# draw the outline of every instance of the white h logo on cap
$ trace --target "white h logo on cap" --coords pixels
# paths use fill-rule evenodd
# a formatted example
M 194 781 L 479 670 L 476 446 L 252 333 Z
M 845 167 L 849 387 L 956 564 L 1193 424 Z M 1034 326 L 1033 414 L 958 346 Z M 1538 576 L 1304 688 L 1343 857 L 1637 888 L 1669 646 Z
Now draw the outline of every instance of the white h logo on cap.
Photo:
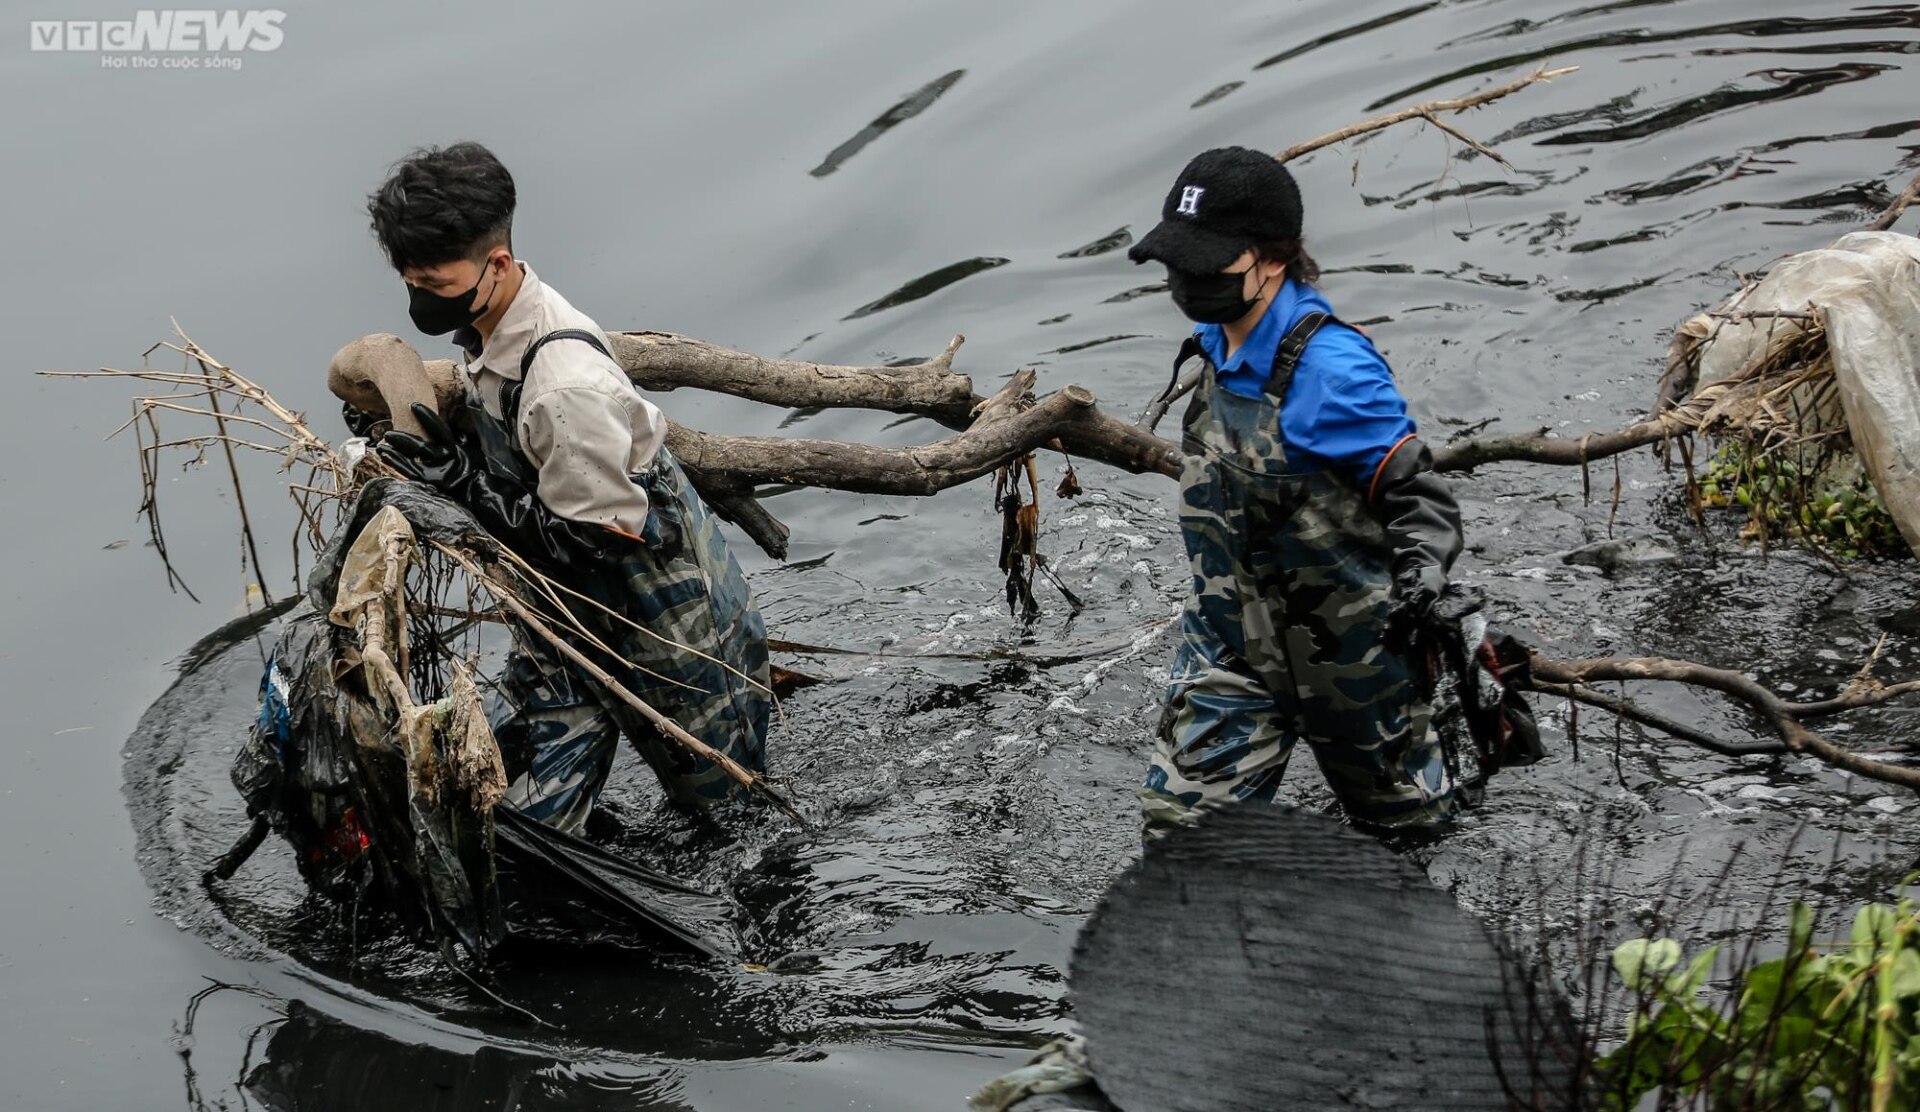
M 1190 185 L 1184 188 L 1176 212 L 1180 214 L 1197 215 L 1197 207 L 1200 199 L 1205 191 L 1205 187 Z

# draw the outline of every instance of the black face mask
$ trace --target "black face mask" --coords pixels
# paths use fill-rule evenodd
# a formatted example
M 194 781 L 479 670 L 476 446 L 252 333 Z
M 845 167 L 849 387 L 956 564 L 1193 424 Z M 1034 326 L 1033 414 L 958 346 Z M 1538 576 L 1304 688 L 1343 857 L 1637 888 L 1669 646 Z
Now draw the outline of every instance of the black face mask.
M 480 309 L 471 308 L 486 273 L 491 271 L 491 265 L 483 265 L 483 274 L 466 293 L 455 295 L 441 295 L 433 293 L 419 286 L 409 285 L 409 314 L 416 327 L 423 333 L 429 335 L 442 335 L 471 324 L 486 313 L 484 301 Z M 493 294 L 489 288 L 488 299 Z
M 1168 267 L 1169 291 L 1176 306 L 1190 319 L 1199 323 L 1225 324 L 1240 320 L 1257 307 L 1259 293 L 1265 289 L 1265 282 L 1252 300 L 1243 295 L 1245 271 L 1196 274 Z

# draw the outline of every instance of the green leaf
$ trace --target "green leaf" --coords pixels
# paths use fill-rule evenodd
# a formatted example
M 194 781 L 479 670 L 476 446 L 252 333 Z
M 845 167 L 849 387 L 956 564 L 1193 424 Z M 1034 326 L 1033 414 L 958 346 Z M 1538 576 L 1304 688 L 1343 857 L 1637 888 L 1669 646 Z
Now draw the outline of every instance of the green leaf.
M 1696 996 L 1710 974 L 1719 949 L 1717 945 L 1711 947 L 1696 957 L 1684 973 L 1670 975 L 1667 979 L 1667 991 L 1676 997 L 1684 999 Z
M 1879 953 L 1892 945 L 1896 920 L 1893 908 L 1880 904 L 1869 904 L 1862 907 L 1856 917 L 1851 936 L 1853 958 L 1863 967 L 1875 960 Z
M 1596 1064 L 1596 1076 L 1599 1082 L 1595 1089 L 1600 1099 L 1600 1112 L 1632 1112 L 1644 1095 L 1661 1086 L 1675 1048 L 1670 1032 L 1649 1027 L 1638 1032 Z
M 1920 954 L 1908 947 L 1897 951 L 1889 969 L 1883 971 L 1882 976 L 1887 978 L 1894 999 L 1920 1005 Z
M 1818 1032 L 1815 1018 L 1809 1016 L 1793 1015 L 1784 1015 L 1777 1020 L 1770 1049 L 1772 1060 L 1777 1063 L 1793 1062 L 1815 1049 Z M 1796 1066 L 1790 1073 L 1801 1072 Z
M 1781 996 L 1786 972 L 1784 959 L 1758 964 L 1743 977 L 1741 998 L 1735 1016 L 1737 1028 L 1744 1035 L 1751 1035 L 1765 1028 Z
M 1601 1077 L 1619 1086 L 1600 1102 L 1605 1112 L 1631 1112 L 1652 1092 L 1682 1099 L 1671 1107 L 1863 1109 L 1874 1099 L 1885 1112 L 1920 1112 L 1920 935 L 1910 900 L 1898 907 L 1873 904 L 1857 912 L 1849 945 L 1824 955 L 1814 948 L 1812 910 L 1796 902 L 1789 911 L 1787 956 L 1755 965 L 1739 974 L 1739 995 L 1733 1006 L 1700 1000 L 1720 952 L 1714 947 L 1685 962 L 1683 948 L 1673 939 L 1637 939 L 1617 947 L 1612 957 L 1621 981 L 1641 995 L 1628 1040 L 1606 1059 Z M 1873 1090 L 1873 1078 L 1892 1088 Z
M 1920 1075 L 1920 1032 L 1907 1037 L 1904 1047 L 1896 1056 L 1896 1060 L 1906 1069 L 1913 1071 L 1916 1075 Z
M 1613 963 L 1623 983 L 1631 990 L 1650 992 L 1661 986 L 1665 976 L 1680 963 L 1682 952 L 1678 942 L 1668 938 L 1654 939 L 1642 938 L 1627 941 L 1615 949 Z

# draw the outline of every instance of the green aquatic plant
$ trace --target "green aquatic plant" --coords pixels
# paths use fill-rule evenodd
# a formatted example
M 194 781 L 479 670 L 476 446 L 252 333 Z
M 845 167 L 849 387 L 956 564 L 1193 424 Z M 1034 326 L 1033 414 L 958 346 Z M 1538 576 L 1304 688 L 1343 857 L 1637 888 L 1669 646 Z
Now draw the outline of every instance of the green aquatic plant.
M 1847 943 L 1824 947 L 1813 943 L 1813 912 L 1804 904 L 1793 905 L 1786 954 L 1740 972 L 1717 1004 L 1702 997 L 1720 949 L 1712 946 L 1687 962 L 1680 943 L 1670 938 L 1635 938 L 1614 950 L 1612 968 L 1637 1002 L 1625 1042 L 1598 1062 L 1602 1110 L 1625 1112 L 1639 1108 L 1698 1108 L 1722 1112 L 1769 1109 L 1911 1112 L 1920 1108 L 1920 907 L 1905 897 L 1892 904 L 1876 903 L 1860 908 Z
M 1798 452 L 1756 450 L 1744 442 L 1725 443 L 1708 461 L 1696 481 L 1701 507 L 1740 507 L 1750 518 L 1743 536 L 1753 539 L 1795 538 L 1841 558 L 1906 557 L 1910 551 L 1874 485 L 1855 466 L 1846 466 L 1829 452 L 1810 457 Z

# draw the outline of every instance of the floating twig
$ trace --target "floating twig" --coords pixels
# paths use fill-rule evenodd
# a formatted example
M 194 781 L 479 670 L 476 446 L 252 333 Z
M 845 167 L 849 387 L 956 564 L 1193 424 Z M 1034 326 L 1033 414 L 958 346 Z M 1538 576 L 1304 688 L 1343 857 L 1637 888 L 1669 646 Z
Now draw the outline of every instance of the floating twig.
M 1431 124 L 1507 166 L 1506 160 L 1489 148 L 1439 120 L 1437 115 L 1449 112 L 1458 113 L 1499 100 L 1534 84 L 1575 72 L 1579 66 L 1552 68 L 1543 67 L 1530 74 L 1501 86 L 1468 96 L 1431 101 L 1364 120 L 1288 148 L 1275 156 L 1283 164 L 1316 150 L 1408 121 L 1417 120 Z

